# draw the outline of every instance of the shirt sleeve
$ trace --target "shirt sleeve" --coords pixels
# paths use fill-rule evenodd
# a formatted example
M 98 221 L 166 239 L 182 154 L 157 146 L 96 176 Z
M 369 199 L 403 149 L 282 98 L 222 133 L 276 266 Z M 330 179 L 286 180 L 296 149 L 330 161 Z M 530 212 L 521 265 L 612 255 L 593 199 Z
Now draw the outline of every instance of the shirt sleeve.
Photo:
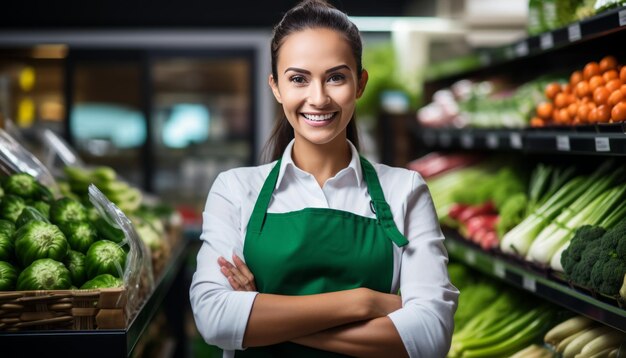
M 252 306 L 257 292 L 244 292 L 234 291 L 221 271 L 217 262 L 219 255 L 231 262 L 232 253 L 236 251 L 240 256 L 243 251 L 243 241 L 241 237 L 241 205 L 232 199 L 236 196 L 228 185 L 228 180 L 223 172 L 216 179 L 209 193 L 203 215 L 203 224 L 201 238 L 203 242 L 197 256 L 197 268 L 192 280 L 190 291 L 190 300 L 195 322 L 199 332 L 206 342 L 226 350 L 242 349 L 243 338 Z
M 413 184 L 406 203 L 406 212 L 404 232 L 409 242 L 405 247 L 402 254 L 400 273 L 400 289 L 404 307 L 388 315 L 394 324 L 404 344 L 410 357 L 445 357 L 449 350 L 454 325 L 453 318 L 456 309 L 459 292 L 450 282 L 447 270 L 448 255 L 443 243 L 444 238 L 439 225 L 431 197 L 425 182 L 417 173 L 413 173 Z

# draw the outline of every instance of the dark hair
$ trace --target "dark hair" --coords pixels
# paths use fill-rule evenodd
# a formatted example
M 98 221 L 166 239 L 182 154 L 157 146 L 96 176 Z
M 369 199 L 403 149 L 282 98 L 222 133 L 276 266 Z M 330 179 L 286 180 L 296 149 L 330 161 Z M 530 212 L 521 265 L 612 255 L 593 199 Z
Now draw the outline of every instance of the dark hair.
M 348 19 L 347 15 L 323 0 L 304 0 L 285 13 L 281 21 L 274 27 L 271 45 L 271 63 L 273 80 L 276 84 L 278 78 L 277 65 L 278 52 L 286 37 L 293 33 L 314 28 L 327 28 L 343 34 L 350 45 L 357 65 L 357 74 L 360 79 L 362 72 L 362 42 L 358 28 Z M 290 141 L 294 138 L 293 128 L 283 115 L 275 124 L 270 137 L 264 149 L 266 159 L 270 148 L 269 159 L 274 160 L 279 159 Z M 346 131 L 347 138 L 359 149 L 358 133 L 354 114 L 347 126 Z

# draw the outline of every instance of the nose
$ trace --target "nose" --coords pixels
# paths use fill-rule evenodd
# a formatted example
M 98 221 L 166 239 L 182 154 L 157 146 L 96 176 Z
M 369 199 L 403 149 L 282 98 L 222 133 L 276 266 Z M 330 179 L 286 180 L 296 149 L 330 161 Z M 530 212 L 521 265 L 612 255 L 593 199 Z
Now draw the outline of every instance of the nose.
M 308 102 L 313 106 L 320 107 L 324 106 L 330 103 L 330 98 L 324 85 L 324 84 L 318 81 L 314 81 L 309 88 Z

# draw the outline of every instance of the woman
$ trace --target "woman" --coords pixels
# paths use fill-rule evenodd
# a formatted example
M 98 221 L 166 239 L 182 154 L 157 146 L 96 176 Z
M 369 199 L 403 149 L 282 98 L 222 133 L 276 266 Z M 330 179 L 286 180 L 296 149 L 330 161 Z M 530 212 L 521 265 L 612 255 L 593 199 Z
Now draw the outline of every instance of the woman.
M 225 350 L 224 356 L 279 357 L 383 356 L 442 357 L 446 355 L 449 347 L 458 292 L 449 282 L 446 268 L 447 256 L 429 192 L 422 178 L 416 172 L 370 163 L 359 156 L 354 112 L 356 101 L 364 91 L 369 76 L 361 64 L 362 46 L 358 30 L 343 13 L 320 0 L 306 0 L 289 11 L 275 28 L 272 43 L 272 72 L 268 82 L 276 99 L 283 107 L 285 118 L 277 123 L 272 136 L 275 162 L 257 167 L 236 169 L 221 173 L 214 183 L 207 199 L 198 265 L 189 293 L 197 327 L 206 341 Z

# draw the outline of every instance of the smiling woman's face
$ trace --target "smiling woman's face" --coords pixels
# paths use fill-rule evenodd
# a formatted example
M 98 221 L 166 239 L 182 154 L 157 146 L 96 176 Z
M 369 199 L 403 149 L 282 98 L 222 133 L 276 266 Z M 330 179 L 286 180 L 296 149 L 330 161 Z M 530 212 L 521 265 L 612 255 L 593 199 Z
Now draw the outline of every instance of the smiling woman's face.
M 346 127 L 351 119 L 355 109 L 356 101 L 361 95 L 367 81 L 367 73 L 364 69 L 360 79 L 357 74 L 356 61 L 349 44 L 341 34 L 333 30 L 322 28 L 313 28 L 294 33 L 286 37 L 278 52 L 277 67 L 278 78 L 276 83 L 270 75 L 269 83 L 276 98 L 282 105 L 286 117 L 293 128 L 296 141 L 306 141 L 314 144 L 323 145 L 339 140 L 346 141 Z

